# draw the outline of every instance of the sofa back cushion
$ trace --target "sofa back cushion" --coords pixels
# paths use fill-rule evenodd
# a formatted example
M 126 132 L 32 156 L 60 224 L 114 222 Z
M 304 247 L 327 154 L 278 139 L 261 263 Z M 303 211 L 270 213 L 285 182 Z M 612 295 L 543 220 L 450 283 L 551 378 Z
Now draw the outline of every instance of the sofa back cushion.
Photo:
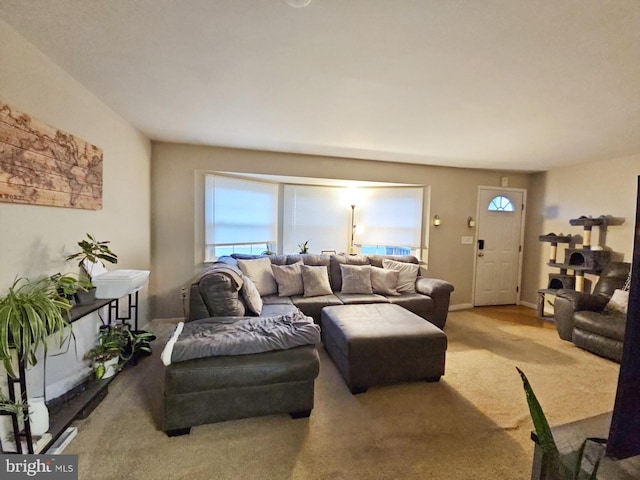
M 272 269 L 272 264 L 267 256 L 262 258 L 250 259 L 237 259 L 238 265 L 243 274 L 252 280 L 261 296 L 264 296 L 277 293 L 278 289 L 277 284 Z
M 331 286 L 330 286 L 327 267 L 323 266 L 312 266 L 305 265 L 301 266 L 304 286 L 304 297 L 312 297 L 332 294 Z
M 373 294 L 371 279 L 371 265 L 355 265 L 341 264 L 340 267 L 341 268 L 342 284 L 341 292 L 345 294 Z
M 301 266 L 304 264 L 300 261 L 290 265 L 277 265 L 273 264 L 271 267 L 278 286 L 278 295 L 283 296 L 302 295 L 304 292 L 303 280 Z
M 384 295 L 396 296 L 401 294 L 397 291 L 397 287 L 399 278 L 399 272 L 395 270 L 380 268 L 382 267 L 371 266 L 371 281 L 373 293 Z
M 336 254 L 338 255 L 331 255 L 330 258 L 329 275 L 332 291 L 337 292 L 342 291 L 342 276 L 341 265 L 370 265 L 369 259 L 367 256 L 359 255 L 349 255 L 341 254 L 343 255 Z
M 398 278 L 397 291 L 400 293 L 416 293 L 415 285 L 419 271 L 419 265 L 417 264 L 405 262 L 400 262 L 388 259 L 383 259 L 383 268 L 398 271 L 399 275 Z
M 245 307 L 239 296 L 239 291 L 243 285 L 242 274 L 238 269 L 224 265 L 215 264 L 195 279 L 191 285 L 189 293 L 189 308 L 188 321 L 195 320 L 202 318 L 213 317 L 244 316 L 245 312 Z

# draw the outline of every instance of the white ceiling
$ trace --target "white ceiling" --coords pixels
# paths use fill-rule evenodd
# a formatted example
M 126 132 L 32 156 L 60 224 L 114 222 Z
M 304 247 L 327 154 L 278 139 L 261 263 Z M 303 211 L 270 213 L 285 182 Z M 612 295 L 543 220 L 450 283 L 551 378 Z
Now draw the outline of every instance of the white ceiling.
M 429 164 L 528 171 L 542 170 L 558 165 L 640 153 L 640 0 L 314 0 L 305 8 L 293 8 L 283 0 L 0 0 L 0 17 L 128 121 L 155 140 Z

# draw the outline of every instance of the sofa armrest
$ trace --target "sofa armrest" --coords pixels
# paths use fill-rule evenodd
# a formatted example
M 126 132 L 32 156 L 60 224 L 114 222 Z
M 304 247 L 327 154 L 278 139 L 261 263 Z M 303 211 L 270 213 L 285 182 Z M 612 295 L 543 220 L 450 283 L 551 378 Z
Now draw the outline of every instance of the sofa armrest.
M 432 323 L 440 328 L 444 328 L 446 321 L 449 307 L 451 291 L 454 292 L 454 286 L 448 282 L 440 279 L 426 278 L 418 278 L 416 282 L 416 290 L 417 292 L 431 297 L 434 303 L 434 309 L 433 318 L 430 319 Z
M 434 296 L 443 295 L 450 295 L 450 293 L 454 291 L 453 285 L 446 281 L 438 279 L 419 277 L 416 282 L 416 291 L 423 294 L 427 295 L 433 298 Z

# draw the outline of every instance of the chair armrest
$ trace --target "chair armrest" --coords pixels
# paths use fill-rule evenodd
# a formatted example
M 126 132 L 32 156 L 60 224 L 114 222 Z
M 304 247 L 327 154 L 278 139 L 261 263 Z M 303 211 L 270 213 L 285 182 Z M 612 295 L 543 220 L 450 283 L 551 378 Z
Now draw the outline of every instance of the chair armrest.
M 557 297 L 567 300 L 572 306 L 574 311 L 585 310 L 598 311 L 602 311 L 608 302 L 607 298 L 603 296 L 584 293 L 573 290 L 561 289 L 557 293 Z
M 579 292 L 574 290 L 561 289 L 556 292 L 556 298 L 554 304 L 554 318 L 558 333 L 561 339 L 572 342 L 573 322 L 573 316 L 576 311 L 583 310 L 602 311 L 607 303 L 606 297 Z
M 430 278 L 418 278 L 415 286 L 418 293 L 430 296 L 434 303 L 434 310 L 432 318 L 429 319 L 433 324 L 442 329 L 444 328 L 446 322 L 449 306 L 451 292 L 455 291 L 453 285 L 443 280 Z

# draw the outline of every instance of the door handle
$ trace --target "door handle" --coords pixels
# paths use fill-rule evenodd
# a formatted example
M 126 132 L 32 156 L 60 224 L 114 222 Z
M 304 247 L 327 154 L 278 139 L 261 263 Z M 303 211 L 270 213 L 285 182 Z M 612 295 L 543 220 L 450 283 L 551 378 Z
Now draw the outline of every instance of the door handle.
M 477 242 L 478 248 L 478 256 L 480 257 L 484 256 L 484 251 L 483 253 L 484 247 L 484 241 L 483 239 L 479 239 Z

